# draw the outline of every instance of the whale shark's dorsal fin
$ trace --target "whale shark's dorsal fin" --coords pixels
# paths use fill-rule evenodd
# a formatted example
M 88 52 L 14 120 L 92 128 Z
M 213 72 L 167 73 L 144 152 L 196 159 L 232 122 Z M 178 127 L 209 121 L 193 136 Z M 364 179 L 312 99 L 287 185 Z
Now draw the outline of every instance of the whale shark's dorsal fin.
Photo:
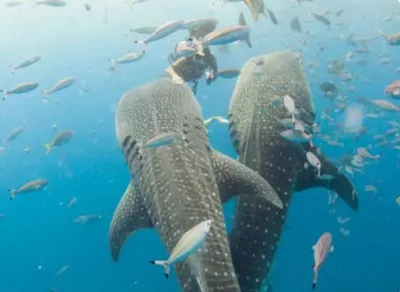
M 141 228 L 151 228 L 153 227 L 143 202 L 138 186 L 134 183 L 130 183 L 127 188 L 116 209 L 111 222 L 109 232 L 109 241 L 112 257 L 114 261 L 118 261 L 120 252 L 123 245 L 127 238 L 136 231 Z
M 314 148 L 308 146 L 303 150 L 310 151 L 317 156 L 320 161 L 322 166 L 321 171 L 322 174 L 328 174 L 335 177 L 331 180 L 323 180 L 318 178 L 313 168 L 312 167 L 304 168 L 304 163 L 308 162 L 304 152 L 304 158 L 300 159 L 301 163 L 297 172 L 298 177 L 297 178 L 295 188 L 296 191 L 302 191 L 310 188 L 317 187 L 321 187 L 329 189 L 335 191 L 339 197 L 341 197 L 352 209 L 357 210 L 358 208 L 358 197 L 354 186 L 348 178 L 344 175 L 340 173 L 337 167 L 322 154 L 317 152 Z
M 225 155 L 224 155 L 214 150 L 211 153 L 210 157 L 214 175 L 220 192 L 222 204 L 226 202 L 236 195 L 240 194 L 249 195 L 253 195 L 264 198 L 270 203 L 282 209 L 283 207 L 282 202 L 275 191 L 268 182 L 263 179 L 260 175 L 249 168 Z

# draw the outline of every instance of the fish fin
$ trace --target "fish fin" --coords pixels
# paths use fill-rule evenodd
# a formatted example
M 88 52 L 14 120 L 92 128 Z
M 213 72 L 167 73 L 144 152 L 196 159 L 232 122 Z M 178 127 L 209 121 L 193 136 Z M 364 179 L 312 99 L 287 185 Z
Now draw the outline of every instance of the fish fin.
M 251 0 L 244 0 L 245 3 L 248 7 L 249 8 L 252 15 L 253 20 L 256 22 L 258 21 L 259 15 L 258 11 L 255 8 Z
M 251 47 L 252 49 L 252 44 L 250 38 L 250 34 L 248 33 L 245 38 L 244 40 L 250 49 Z
M 334 252 L 334 246 L 332 245 L 330 249 L 330 252 Z
M 151 228 L 153 227 L 142 199 L 138 186 L 131 182 L 128 186 L 117 207 L 115 210 L 110 226 L 109 233 L 109 241 L 111 253 L 113 260 L 117 262 L 119 259 L 119 254 L 124 243 L 129 236 L 140 228 Z
M 46 154 L 49 154 L 50 150 L 51 152 L 52 144 L 50 143 L 46 143 L 42 145 L 46 148 Z
M 49 93 L 45 90 L 43 90 L 41 91 L 45 99 L 47 99 L 49 97 Z
M 376 32 L 378 36 L 379 36 L 385 39 L 386 40 L 388 40 L 388 37 L 381 31 L 383 30 L 378 29 Z
M 302 163 L 300 163 L 301 167 L 298 168 L 298 178 L 295 187 L 296 191 L 302 191 L 310 188 L 317 187 L 321 187 L 335 191 L 346 203 L 348 205 L 354 210 L 358 210 L 358 198 L 354 186 L 351 182 L 345 175 L 340 173 L 340 168 L 338 168 L 322 154 L 318 153 L 315 148 L 309 145 L 302 145 L 305 152 L 309 151 L 316 155 L 320 161 L 322 166 L 321 169 L 321 173 L 333 175 L 335 177 L 330 180 L 323 180 L 316 176 L 313 168 L 304 169 L 302 166 L 307 159 L 304 155 L 300 154 L 302 158 L 300 158 Z
M 1 92 L 3 93 L 3 100 L 6 100 L 8 97 L 7 91 L 1 90 L 0 91 Z
M 241 194 L 252 195 L 263 198 L 270 203 L 282 209 L 283 205 L 281 200 L 275 191 L 268 182 L 263 179 L 259 174 L 242 164 L 225 155 L 213 150 L 210 158 L 211 158 L 212 167 L 219 189 L 221 196 L 221 200 L 223 203 L 231 199 L 233 195 Z
M 16 70 L 15 69 L 12 65 L 9 65 L 10 74 L 11 76 L 14 75 Z
M 135 43 L 141 45 L 146 45 L 146 41 L 144 40 L 136 40 Z
M 167 261 L 157 261 L 153 260 L 149 262 L 151 263 L 151 264 L 163 266 L 164 268 L 164 274 L 167 279 L 169 277 L 170 269 L 169 265 Z
M 244 26 L 248 25 L 247 24 L 246 20 L 245 20 L 243 12 L 240 12 L 238 20 L 238 24 Z
M 10 200 L 14 199 L 17 193 L 18 192 L 14 189 L 10 189 L 10 188 L 6 190 L 9 192 L 10 192 L 9 200 Z

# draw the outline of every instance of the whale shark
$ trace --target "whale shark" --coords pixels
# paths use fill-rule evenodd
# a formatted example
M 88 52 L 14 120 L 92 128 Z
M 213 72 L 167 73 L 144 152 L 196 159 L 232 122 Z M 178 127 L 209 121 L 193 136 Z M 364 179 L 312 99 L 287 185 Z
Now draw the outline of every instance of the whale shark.
M 200 107 L 188 85 L 178 84 L 167 78 L 161 78 L 136 88 L 124 94 L 118 104 L 116 112 L 116 135 L 125 157 L 131 176 L 131 181 L 114 212 L 109 231 L 109 242 L 111 254 L 114 261 L 118 261 L 123 245 L 127 238 L 142 228 L 155 228 L 169 253 L 170 253 L 184 233 L 203 220 L 213 220 L 210 232 L 205 240 L 204 246 L 184 260 L 174 265 L 182 292 L 214 292 L 218 291 L 239 292 L 240 289 L 232 262 L 222 207 L 222 203 L 226 202 L 238 193 L 261 198 L 262 206 L 267 205 L 278 209 L 284 206 L 275 191 L 259 174 L 236 161 L 213 149 L 209 144 L 208 134 L 204 125 Z M 160 147 L 148 148 L 141 146 L 151 139 L 164 133 L 175 133 L 179 136 L 172 143 Z
M 312 127 L 315 119 L 315 109 L 307 81 L 297 54 L 287 50 L 251 58 L 244 66 L 235 87 L 230 104 L 228 117 L 230 133 L 234 147 L 238 155 L 238 161 L 256 171 L 269 182 L 281 199 L 284 206 L 281 210 L 269 205 L 262 204 L 258 198 L 239 196 L 234 214 L 233 227 L 229 237 L 232 258 L 242 292 L 271 291 L 267 277 L 270 271 L 279 240 L 283 229 L 293 193 L 307 190 L 311 188 L 320 187 L 334 191 L 354 210 L 358 210 L 358 198 L 354 187 L 347 177 L 339 172 L 338 168 L 317 149 L 308 143 L 295 143 L 285 139 L 279 134 L 286 128 L 279 122 L 289 116 L 283 104 L 275 102 L 288 94 L 295 101 L 298 120 Z M 321 173 L 333 176 L 333 180 L 325 180 L 318 178 L 314 169 L 307 164 L 306 152 L 312 152 L 322 163 Z

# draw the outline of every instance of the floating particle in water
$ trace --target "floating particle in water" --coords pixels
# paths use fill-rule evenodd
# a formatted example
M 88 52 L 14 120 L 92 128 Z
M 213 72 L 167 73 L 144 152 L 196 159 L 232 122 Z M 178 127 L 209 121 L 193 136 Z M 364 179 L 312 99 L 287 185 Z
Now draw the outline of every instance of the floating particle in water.
M 350 230 L 344 228 L 340 228 L 340 232 L 345 236 L 348 236 L 350 234 Z

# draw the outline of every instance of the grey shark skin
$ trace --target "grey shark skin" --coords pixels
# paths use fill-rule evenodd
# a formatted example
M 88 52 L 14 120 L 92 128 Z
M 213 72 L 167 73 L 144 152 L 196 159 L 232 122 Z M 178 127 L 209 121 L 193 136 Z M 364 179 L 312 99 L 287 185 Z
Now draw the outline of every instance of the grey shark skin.
M 213 219 L 211 230 L 205 241 L 204 247 L 183 261 L 174 265 L 183 292 L 214 292 L 218 291 L 239 292 L 240 288 L 235 274 L 231 258 L 221 202 L 229 200 L 238 191 L 261 197 L 264 205 L 272 201 L 276 204 L 282 206 L 278 196 L 267 182 L 255 172 L 236 161 L 215 151 L 210 147 L 200 108 L 189 87 L 179 84 L 175 84 L 169 79 L 163 78 L 139 87 L 125 94 L 118 104 L 116 116 L 116 134 L 132 175 L 132 180 L 114 213 L 109 232 L 109 242 L 113 260 L 118 261 L 121 249 L 126 239 L 138 229 L 155 227 L 169 253 L 184 233 L 198 223 L 207 219 Z M 159 134 L 173 131 L 181 135 L 174 143 L 158 148 L 144 148 L 138 146 Z M 162 275 L 159 267 L 154 267 L 154 273 Z
M 358 200 L 352 183 L 322 154 L 308 144 L 295 144 L 286 140 L 278 134 L 285 129 L 280 125 L 279 120 L 290 117 L 282 104 L 278 105 L 271 101 L 288 94 L 294 99 L 296 107 L 299 111 L 299 119 L 309 124 L 313 123 L 315 118 L 314 107 L 311 97 L 309 88 L 299 60 L 295 53 L 287 50 L 252 58 L 244 66 L 237 82 L 232 98 L 228 115 L 230 134 L 240 162 L 257 172 L 268 181 L 278 194 L 285 207 L 281 210 L 270 206 L 262 205 L 258 198 L 239 197 L 234 216 L 233 229 L 229 236 L 232 258 L 242 292 L 256 292 L 270 288 L 265 286 L 267 276 L 270 270 L 280 237 L 293 193 L 316 187 L 321 187 L 334 190 L 353 209 L 358 209 Z M 313 152 L 320 160 L 322 164 L 322 174 L 330 174 L 336 176 L 332 181 L 318 180 L 316 171 L 310 166 L 306 169 L 304 165 L 307 161 L 306 154 L 307 150 Z

